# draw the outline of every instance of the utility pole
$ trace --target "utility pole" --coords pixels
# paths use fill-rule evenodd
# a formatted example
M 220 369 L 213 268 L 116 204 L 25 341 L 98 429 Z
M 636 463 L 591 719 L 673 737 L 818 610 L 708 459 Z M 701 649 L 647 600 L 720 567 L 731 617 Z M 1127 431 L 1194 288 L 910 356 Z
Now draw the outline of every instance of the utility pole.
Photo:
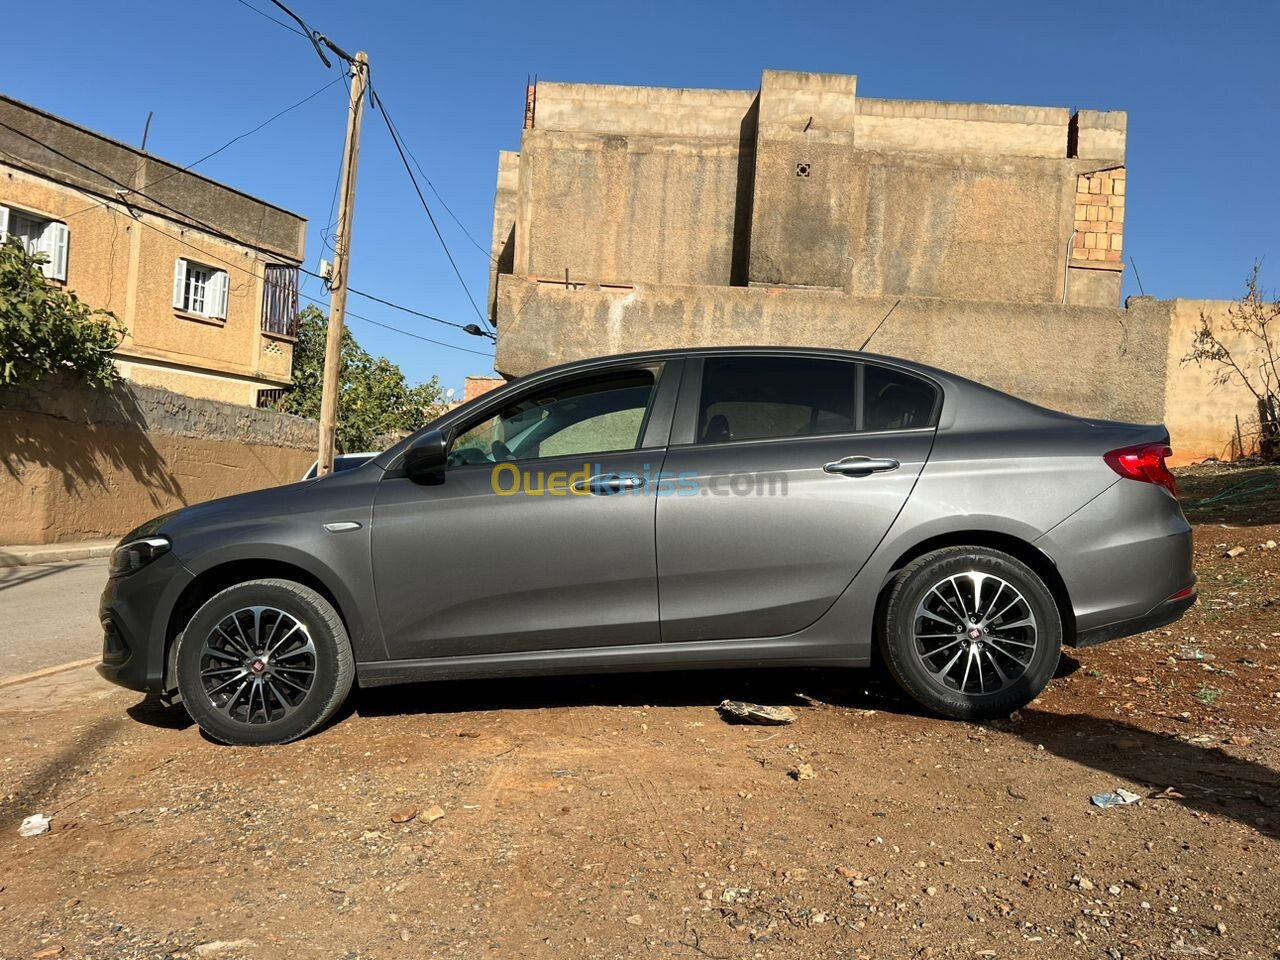
M 333 471 L 341 359 L 355 194 L 362 117 L 368 76 L 368 56 L 359 51 L 351 61 L 352 79 L 350 90 L 350 107 L 347 124 L 333 267 L 330 279 L 331 303 L 328 321 L 320 419 L 317 476 L 324 476 Z

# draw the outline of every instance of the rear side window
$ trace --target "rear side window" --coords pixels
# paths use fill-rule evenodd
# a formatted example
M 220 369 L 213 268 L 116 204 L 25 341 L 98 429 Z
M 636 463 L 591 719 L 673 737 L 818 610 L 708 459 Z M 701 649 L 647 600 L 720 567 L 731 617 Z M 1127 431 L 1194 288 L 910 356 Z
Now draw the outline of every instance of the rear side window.
M 901 430 L 934 426 L 937 406 L 937 388 L 927 381 L 899 370 L 868 363 L 864 365 L 864 377 L 862 430 L 867 431 Z
M 854 432 L 857 365 L 853 362 L 812 358 L 766 357 L 715 357 L 705 360 L 696 442 L 707 443 Z

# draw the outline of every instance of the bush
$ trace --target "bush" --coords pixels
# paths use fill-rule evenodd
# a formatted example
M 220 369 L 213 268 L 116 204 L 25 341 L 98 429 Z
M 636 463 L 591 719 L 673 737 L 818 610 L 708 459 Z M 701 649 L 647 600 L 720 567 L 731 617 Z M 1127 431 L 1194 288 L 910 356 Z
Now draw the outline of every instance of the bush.
M 44 258 L 30 256 L 18 241 L 11 239 L 0 245 L 0 385 L 31 384 L 54 372 L 69 372 L 94 386 L 105 386 L 119 377 L 110 355 L 125 333 L 112 313 L 86 306 L 74 293 L 47 279 L 40 268 Z

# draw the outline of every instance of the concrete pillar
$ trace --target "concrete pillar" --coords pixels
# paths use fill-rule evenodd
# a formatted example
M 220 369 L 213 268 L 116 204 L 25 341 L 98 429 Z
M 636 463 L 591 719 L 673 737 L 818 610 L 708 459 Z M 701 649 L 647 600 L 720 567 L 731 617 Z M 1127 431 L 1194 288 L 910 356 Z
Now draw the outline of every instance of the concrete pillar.
M 749 283 L 754 285 L 844 288 L 848 274 L 851 237 L 854 221 L 857 174 L 852 156 L 856 103 L 856 76 L 770 71 L 763 73 L 760 91 L 751 224 Z

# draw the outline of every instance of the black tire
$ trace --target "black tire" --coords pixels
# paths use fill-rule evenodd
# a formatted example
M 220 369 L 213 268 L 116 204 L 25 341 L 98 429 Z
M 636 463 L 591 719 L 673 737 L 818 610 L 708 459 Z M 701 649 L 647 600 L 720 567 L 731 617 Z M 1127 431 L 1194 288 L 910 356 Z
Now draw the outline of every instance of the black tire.
M 179 636 L 176 656 L 178 686 L 186 709 L 207 736 L 229 745 L 281 744 L 306 736 L 328 721 L 347 697 L 354 679 L 354 659 L 346 630 L 335 608 L 315 590 L 295 582 L 281 579 L 260 579 L 237 584 L 220 591 L 201 606 Z M 272 644 L 280 645 L 276 658 L 254 655 Z M 242 679 L 250 683 L 250 690 L 233 701 L 230 695 L 241 688 Z M 247 642 L 248 652 L 240 663 L 234 659 Z M 290 631 L 291 639 L 280 641 L 272 634 Z M 267 608 L 269 612 L 254 615 L 252 608 Z M 241 678 L 233 672 L 238 668 L 246 672 Z
M 1004 717 L 1029 703 L 1042 692 L 1056 671 L 1062 650 L 1063 630 L 1060 613 L 1050 590 L 1032 569 L 1011 555 L 990 548 L 961 546 L 940 549 L 918 558 L 902 570 L 892 584 L 885 608 L 879 649 L 891 674 L 907 694 L 930 710 L 949 717 L 974 720 Z M 1025 646 L 1011 646 L 1012 641 L 1002 638 L 1000 651 L 982 622 L 983 603 L 968 594 L 974 579 L 964 576 L 974 572 L 999 578 L 1019 593 L 1025 605 L 991 626 L 1002 637 L 1000 624 L 1028 609 L 1035 624 L 1008 632 L 1021 643 L 1034 642 L 1034 649 L 1027 653 Z M 1002 681 L 996 670 L 1008 671 L 1004 686 L 993 692 L 975 691 L 976 682 L 966 673 L 963 687 L 957 677 L 965 664 L 961 663 L 950 676 L 940 677 L 941 667 L 952 658 L 952 650 L 941 649 L 954 643 L 966 658 L 973 644 L 980 669 L 985 667 L 994 684 Z M 963 607 L 955 642 L 946 637 L 941 623 L 937 640 L 917 640 L 917 625 L 922 633 L 936 621 L 916 614 L 925 599 L 945 615 L 954 607 Z M 979 578 L 978 592 L 983 599 L 992 596 L 993 582 Z M 1028 658 L 1020 675 L 1015 677 L 1014 659 L 1005 651 Z M 1014 595 L 1010 591 L 992 606 L 1000 606 Z M 967 631 L 975 627 L 987 635 L 975 638 Z M 937 653 L 925 656 L 931 642 Z M 941 586 L 942 598 L 930 592 Z M 925 669 L 928 661 L 938 672 Z M 953 606 L 942 604 L 945 596 Z

